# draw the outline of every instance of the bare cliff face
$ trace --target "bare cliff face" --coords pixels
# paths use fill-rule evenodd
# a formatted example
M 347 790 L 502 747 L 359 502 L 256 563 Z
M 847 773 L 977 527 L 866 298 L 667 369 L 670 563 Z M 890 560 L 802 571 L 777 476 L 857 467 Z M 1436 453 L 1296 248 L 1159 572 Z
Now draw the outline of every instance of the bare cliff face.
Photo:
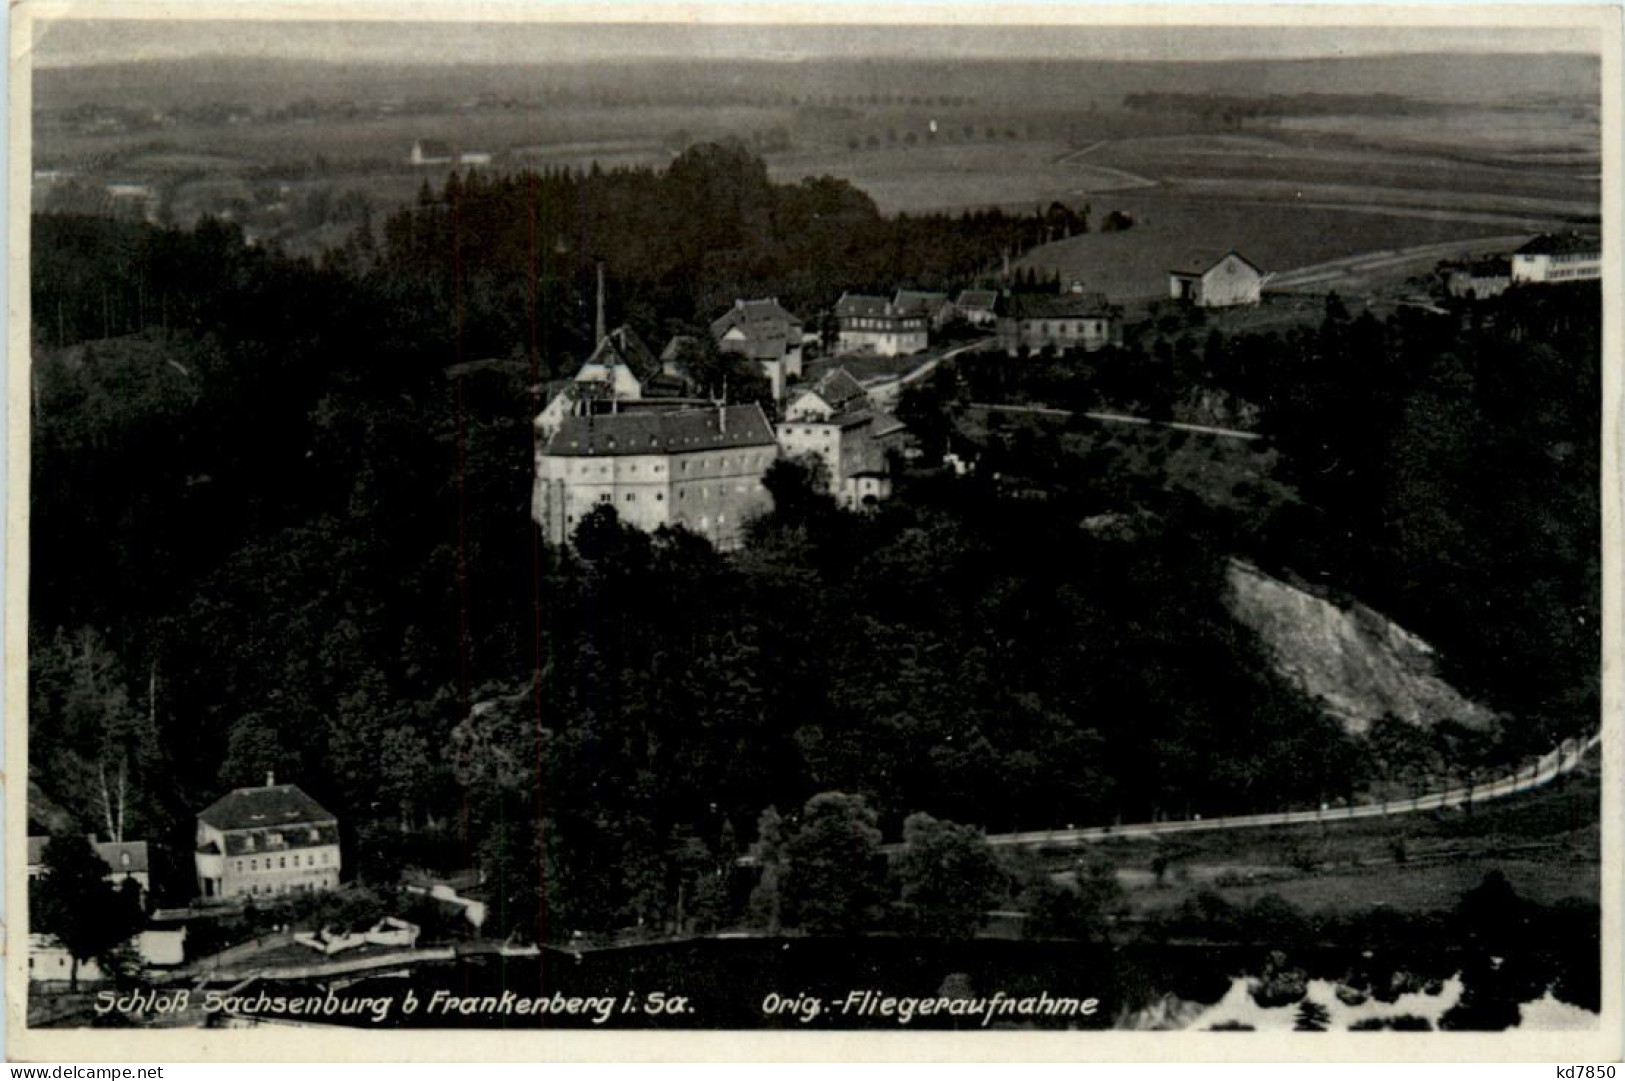
M 1370 609 L 1358 604 L 1345 608 L 1284 583 L 1247 564 L 1232 562 L 1229 571 L 1229 607 L 1238 620 L 1257 634 L 1272 655 L 1280 672 L 1317 700 L 1352 733 L 1361 734 L 1386 714 L 1425 728 L 1447 719 L 1475 728 L 1488 727 L 1494 714 L 1465 698 L 1435 674 L 1434 650 L 1425 642 Z

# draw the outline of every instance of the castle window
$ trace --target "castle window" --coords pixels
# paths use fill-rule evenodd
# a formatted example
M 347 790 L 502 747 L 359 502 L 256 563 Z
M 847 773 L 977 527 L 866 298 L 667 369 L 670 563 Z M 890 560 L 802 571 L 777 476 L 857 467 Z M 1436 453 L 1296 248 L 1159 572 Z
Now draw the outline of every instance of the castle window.
M 629 503 L 635 501 L 635 493 L 628 492 L 625 496 L 625 500 L 624 501 Z
M 250 865 L 249 867 L 250 871 L 257 871 L 257 860 L 250 860 Z
M 656 501 L 663 501 L 664 497 L 663 493 L 656 492 L 655 497 Z
M 599 501 L 602 503 L 608 503 L 612 501 L 612 493 L 605 492 L 600 494 Z

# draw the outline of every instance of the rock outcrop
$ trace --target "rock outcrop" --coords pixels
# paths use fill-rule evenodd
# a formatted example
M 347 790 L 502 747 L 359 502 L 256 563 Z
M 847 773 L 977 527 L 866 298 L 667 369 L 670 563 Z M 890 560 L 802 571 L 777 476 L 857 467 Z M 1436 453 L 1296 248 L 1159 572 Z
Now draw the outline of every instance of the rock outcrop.
M 1279 671 L 1319 702 L 1352 733 L 1361 734 L 1386 714 L 1425 728 L 1448 719 L 1477 729 L 1490 725 L 1494 714 L 1465 698 L 1436 675 L 1434 651 L 1427 643 L 1369 608 L 1356 604 L 1345 608 L 1276 579 L 1247 564 L 1232 561 L 1229 572 L 1229 605 L 1235 617 L 1260 637 L 1274 659 Z

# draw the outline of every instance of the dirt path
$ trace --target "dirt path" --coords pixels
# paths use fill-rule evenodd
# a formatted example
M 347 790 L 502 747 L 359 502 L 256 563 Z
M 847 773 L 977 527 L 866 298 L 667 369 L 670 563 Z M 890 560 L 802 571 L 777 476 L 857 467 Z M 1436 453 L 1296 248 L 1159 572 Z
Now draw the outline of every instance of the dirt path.
M 1058 164 L 1086 170 L 1119 180 L 1120 183 L 1107 187 L 1081 188 L 1075 190 L 1072 194 L 1086 195 L 1095 192 L 1132 190 L 1158 186 L 1159 181 L 1110 166 L 1084 162 L 1079 160 L 1107 144 L 1110 140 L 1101 140 L 1081 149 L 1062 156 L 1055 160 Z

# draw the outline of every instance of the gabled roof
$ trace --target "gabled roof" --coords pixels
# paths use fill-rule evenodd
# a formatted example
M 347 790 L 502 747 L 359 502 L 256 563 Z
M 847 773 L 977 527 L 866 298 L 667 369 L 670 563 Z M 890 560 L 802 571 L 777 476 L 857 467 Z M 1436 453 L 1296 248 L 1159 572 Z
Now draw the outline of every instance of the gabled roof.
M 94 845 L 96 852 L 115 874 L 146 872 L 149 865 L 148 846 L 146 841 L 126 841 L 124 842 L 99 842 Z M 128 865 L 124 863 L 128 856 Z
M 1544 234 L 1531 240 L 1518 249 L 1516 254 L 1529 255 L 1600 254 L 1601 249 L 1599 240 L 1572 231 L 1560 234 Z
M 709 326 L 712 336 L 718 338 L 737 326 L 750 340 L 759 337 L 785 337 L 793 333 L 798 334 L 802 321 L 779 304 L 776 298 L 755 300 L 737 300 L 733 306 Z
M 90 837 L 91 846 L 112 872 L 146 872 L 149 867 L 148 845 L 146 841 L 99 842 Z M 49 836 L 29 836 L 27 840 L 27 858 L 29 866 L 37 866 L 43 862 L 43 850 L 50 840 Z M 129 855 L 129 866 L 124 866 L 121 857 L 124 853 Z
M 692 335 L 679 334 L 671 337 L 661 351 L 660 360 L 664 363 L 673 362 L 677 360 L 684 346 L 698 342 L 697 338 Z
M 947 293 L 911 290 L 898 290 L 892 303 L 893 311 L 898 314 L 916 314 L 935 315 L 948 301 Z
M 758 403 L 710 408 L 688 408 L 670 411 L 629 411 L 609 415 L 569 416 L 547 442 L 544 453 L 556 457 L 639 455 L 688 452 L 776 444 L 773 431 Z
M 235 830 L 318 823 L 333 821 L 335 817 L 295 784 L 277 785 L 235 789 L 198 814 L 200 821 L 220 830 Z
M 608 366 L 619 364 L 625 366 L 641 381 L 657 373 L 660 369 L 660 362 L 632 329 L 624 325 L 607 333 L 600 341 L 584 363 L 583 367 L 594 364 Z
M 998 293 L 993 290 L 963 290 L 955 303 L 960 310 L 985 310 L 990 311 L 995 308 L 998 298 Z
M 1257 273 L 1262 274 L 1262 269 L 1233 249 L 1198 249 L 1190 252 L 1174 266 L 1170 268 L 1170 273 L 1183 276 L 1201 276 L 1230 256 L 1235 256 Z
M 851 408 L 862 408 L 868 405 L 868 396 L 862 385 L 843 368 L 838 367 L 827 372 L 809 389 L 839 414 Z
M 886 316 L 891 314 L 889 301 L 884 297 L 843 293 L 835 305 L 835 314 L 839 317 L 862 316 Z
M 1015 319 L 1052 318 L 1099 318 L 1115 314 L 1105 294 L 1101 293 L 1069 293 L 1054 294 L 1018 294 L 1010 298 L 1009 313 Z

